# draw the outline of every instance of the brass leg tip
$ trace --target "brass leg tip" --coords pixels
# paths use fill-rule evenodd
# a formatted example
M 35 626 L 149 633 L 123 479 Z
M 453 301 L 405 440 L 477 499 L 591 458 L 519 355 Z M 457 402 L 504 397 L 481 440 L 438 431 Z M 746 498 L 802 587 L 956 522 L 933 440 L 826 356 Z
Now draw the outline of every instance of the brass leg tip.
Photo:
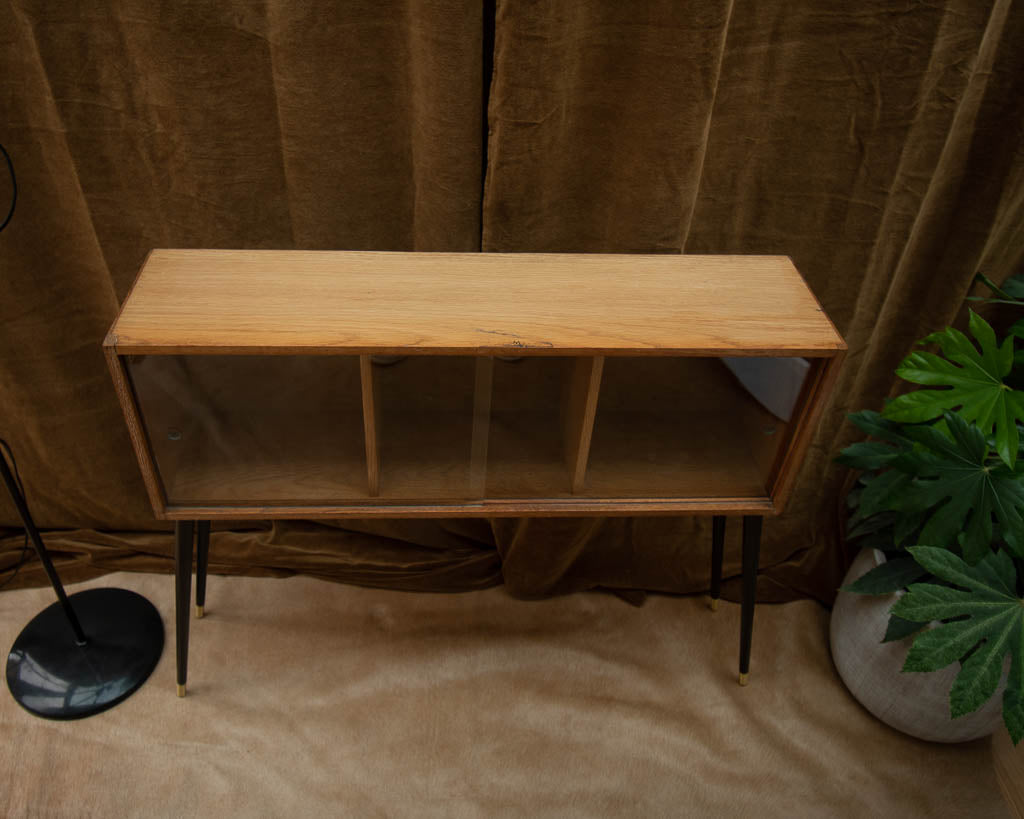
M 196 605 L 196 618 L 201 620 L 204 616 L 204 606 L 200 605 Z
M 181 698 L 185 697 L 186 686 L 182 684 L 177 684 L 177 697 Z
M 719 602 L 719 598 L 710 598 L 709 603 L 710 609 L 714 612 L 718 610 Z
M 744 673 L 739 673 L 739 685 L 744 686 L 748 685 L 749 679 L 749 672 Z

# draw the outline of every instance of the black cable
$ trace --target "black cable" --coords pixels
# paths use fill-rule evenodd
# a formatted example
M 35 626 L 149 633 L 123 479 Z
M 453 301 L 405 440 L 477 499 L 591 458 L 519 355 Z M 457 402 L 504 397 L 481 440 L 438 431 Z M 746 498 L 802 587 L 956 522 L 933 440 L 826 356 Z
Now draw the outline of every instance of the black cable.
M 0 233 L 4 230 L 12 219 L 15 210 L 17 199 L 17 183 L 13 163 L 9 154 L 2 144 L 0 144 L 0 151 L 3 155 L 10 173 L 12 189 L 12 197 L 9 211 L 0 226 Z M 5 451 L 0 457 L 4 457 L 10 462 L 19 490 L 24 498 L 25 494 L 24 488 L 12 450 L 6 441 L 0 437 L 0 446 Z M 28 532 L 26 528 L 21 554 L 11 576 L 0 584 L 0 591 L 13 581 L 26 561 L 29 543 Z
M 2 144 L 0 144 L 0 153 L 2 153 L 6 161 L 10 173 L 12 188 L 12 198 L 9 210 L 7 215 L 0 226 L 0 233 L 5 229 L 13 216 L 17 200 L 17 186 L 15 173 L 13 163 L 9 154 Z
M 0 143 L 0 153 L 2 153 L 8 167 L 11 179 L 12 191 L 12 197 L 9 211 L 0 226 L 0 233 L 4 230 L 12 219 L 15 210 L 17 199 L 17 185 L 15 172 L 12 160 L 4 146 Z M 25 493 L 18 469 L 16 460 L 10 447 L 4 439 L 0 438 L 0 446 L 5 451 L 0 457 L 5 457 L 10 462 L 19 490 L 24 498 Z M 28 533 L 26 528 L 21 554 L 11 576 L 0 584 L 0 591 L 15 579 L 25 562 L 29 544 Z
M 17 185 L 15 172 L 12 160 L 4 146 L 0 143 L 0 153 L 2 153 L 8 167 L 11 179 L 12 191 L 12 197 L 9 211 L 0 226 L 0 233 L 4 230 L 10 222 L 15 210 L 17 199 Z M 13 453 L 9 445 L 4 439 L 0 438 L 0 446 L 5 451 L 0 456 L 6 458 L 10 463 L 18 488 L 24 498 L 25 495 L 24 488 Z M 0 584 L 0 591 L 14 580 L 25 563 L 29 544 L 29 536 L 26 528 L 21 554 L 12 574 Z M 5 571 L 11 567 L 6 567 Z
M 25 493 L 18 469 L 16 460 L 10 447 L 4 439 L 0 438 L 0 446 L 4 450 L 4 454 L 0 454 L 0 457 L 5 457 L 10 462 L 19 490 L 24 498 Z M 13 581 L 26 561 L 29 543 L 28 532 L 26 528 L 25 532 L 23 545 L 21 554 L 17 563 L 14 567 L 13 574 L 0 584 L 0 591 Z M 6 567 L 4 571 L 8 570 L 12 567 Z

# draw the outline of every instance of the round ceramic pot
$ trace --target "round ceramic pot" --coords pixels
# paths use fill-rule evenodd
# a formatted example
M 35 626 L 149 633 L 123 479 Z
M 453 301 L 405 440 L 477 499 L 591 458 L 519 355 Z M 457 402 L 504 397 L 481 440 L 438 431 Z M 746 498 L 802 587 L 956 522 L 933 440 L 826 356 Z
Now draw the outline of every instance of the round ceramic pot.
M 956 663 L 936 672 L 904 674 L 901 670 L 913 637 L 890 643 L 881 642 L 886 631 L 891 607 L 902 593 L 875 596 L 839 591 L 831 617 L 830 637 L 833 660 L 841 678 L 853 696 L 872 714 L 895 729 L 923 740 L 951 743 L 973 740 L 992 734 L 1001 723 L 1002 694 L 1006 681 L 1006 673 L 997 692 L 979 710 L 955 719 L 950 718 L 949 691 L 961 665 Z M 884 553 L 873 549 L 863 549 L 843 580 L 844 587 L 885 560 Z

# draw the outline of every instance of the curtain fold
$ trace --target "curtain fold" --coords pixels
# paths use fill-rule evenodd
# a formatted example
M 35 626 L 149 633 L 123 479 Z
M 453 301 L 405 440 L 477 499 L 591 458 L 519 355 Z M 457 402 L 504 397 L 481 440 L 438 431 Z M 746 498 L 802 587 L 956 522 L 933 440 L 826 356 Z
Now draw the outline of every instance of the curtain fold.
M 894 388 L 893 368 L 918 337 L 955 319 L 976 269 L 1000 281 L 1024 263 L 1024 56 L 1024 11 L 1009 0 L 950 0 L 928 5 L 875 0 L 853 6 L 772 0 L 496 2 L 492 76 L 484 77 L 484 8 L 469 0 L 400 0 L 324 3 L 104 0 L 84 6 L 0 0 L 0 138 L 14 157 L 19 176 L 19 211 L 0 239 L 0 434 L 14 446 L 36 516 L 75 578 L 115 568 L 170 569 L 170 528 L 153 520 L 99 345 L 149 248 L 162 246 L 336 249 L 788 254 L 850 344 L 850 353 L 786 515 L 766 524 L 760 596 L 773 601 L 807 594 L 828 602 L 847 562 L 841 537 L 844 472 L 831 459 L 856 434 L 844 420 L 848 410 L 878 406 Z M 706 588 L 711 534 L 701 517 L 598 520 L 295 522 L 216 528 L 212 558 L 215 571 L 305 572 L 354 583 L 452 591 L 504 581 L 513 595 L 532 597 L 601 586 L 691 593 Z M 726 575 L 739 575 L 739 526 L 728 534 Z M 22 538 L 0 538 L 0 568 L 15 562 Z M 0 524 L 13 528 L 18 520 L 7 498 L 0 496 Z M 44 580 L 28 567 L 14 584 Z M 489 111 L 482 111 L 484 82 L 490 82 Z
M 203 247 L 479 251 L 482 183 L 482 10 L 471 0 L 406 0 L 303 3 L 107 1 L 83 5 L 0 1 L 0 138 L 14 158 L 19 180 L 19 209 L 0 239 L 0 434 L 13 446 L 38 525 L 60 530 L 49 538 L 70 580 L 122 567 L 170 569 L 170 525 L 153 520 L 100 345 L 147 252 L 154 247 Z M 461 522 L 335 527 L 278 521 L 258 535 L 243 525 L 213 535 L 213 563 L 226 571 L 302 571 L 360 582 L 423 588 L 472 588 L 501 581 L 489 527 L 471 529 L 478 540 L 466 539 Z M 15 533 L 0 542 L 0 567 L 16 563 L 23 539 Z M 0 493 L 0 524 L 13 528 L 19 520 L 5 493 Z M 10 586 L 46 581 L 30 564 Z M 324 549 L 319 561 L 309 558 L 307 543 L 318 538 Z M 398 560 L 400 541 L 410 554 Z M 467 559 L 467 542 L 478 553 Z
M 893 387 L 893 370 L 916 339 L 954 319 L 978 268 L 999 281 L 1021 267 L 1020 208 L 1022 61 L 1019 48 L 1024 20 L 1019 3 L 962 0 L 924 6 L 884 0 L 837 8 L 813 2 L 709 1 L 700 3 L 499 3 L 488 176 L 484 205 L 484 250 L 623 252 L 757 253 L 790 255 L 851 346 L 833 401 L 824 414 L 786 515 L 766 523 L 759 594 L 765 600 L 808 594 L 829 602 L 849 560 L 841 540 L 844 471 L 831 458 L 856 434 L 844 420 L 849 410 L 878 407 Z M 552 538 L 578 557 L 553 567 L 544 589 L 566 591 L 639 575 L 641 587 L 693 591 L 705 588 L 710 534 L 705 520 L 682 519 L 634 521 L 524 522 L 500 544 L 508 586 L 533 589 L 535 564 L 546 561 Z M 729 531 L 726 574 L 738 574 L 738 531 Z M 603 538 L 632 548 L 604 551 Z M 592 550 L 607 554 L 596 575 Z M 655 562 L 669 573 L 645 572 Z

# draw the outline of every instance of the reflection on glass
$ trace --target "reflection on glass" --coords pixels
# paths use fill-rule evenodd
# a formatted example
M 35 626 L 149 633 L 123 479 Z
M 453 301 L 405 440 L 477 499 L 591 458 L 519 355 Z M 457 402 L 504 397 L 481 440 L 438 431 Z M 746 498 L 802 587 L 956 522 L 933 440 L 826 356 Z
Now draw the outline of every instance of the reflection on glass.
M 375 364 L 372 368 L 377 414 L 377 438 L 380 451 L 380 497 L 385 500 L 419 501 L 471 499 L 480 496 L 471 479 L 471 449 L 474 412 L 475 358 L 470 356 L 416 356 L 410 355 L 390 364 Z
M 603 361 L 589 357 L 372 356 L 361 374 L 359 356 L 130 356 L 127 365 L 156 462 L 170 505 L 409 504 L 481 500 L 597 498 L 764 498 L 769 494 L 777 454 L 788 440 L 792 413 L 812 366 L 800 358 L 608 357 Z M 369 441 L 377 459 L 368 465 L 363 396 L 364 377 L 373 390 L 367 394 Z
M 489 437 L 487 477 L 487 496 L 495 498 L 570 497 L 571 491 L 568 458 L 567 433 L 568 391 L 573 360 L 569 358 L 538 356 L 509 359 L 496 358 L 493 365 L 493 385 Z
M 141 356 L 128 358 L 128 369 L 161 478 L 170 504 L 287 503 L 291 501 L 343 501 L 367 497 L 366 468 L 358 358 L 351 356 Z
M 605 362 L 585 485 L 581 495 L 593 497 L 716 498 L 765 498 L 777 452 L 787 436 L 789 422 L 767 408 L 788 416 L 808 370 L 801 359 L 749 359 L 736 368 L 716 358 L 651 357 L 647 358 L 608 358 Z M 784 379 L 784 389 L 777 388 Z

